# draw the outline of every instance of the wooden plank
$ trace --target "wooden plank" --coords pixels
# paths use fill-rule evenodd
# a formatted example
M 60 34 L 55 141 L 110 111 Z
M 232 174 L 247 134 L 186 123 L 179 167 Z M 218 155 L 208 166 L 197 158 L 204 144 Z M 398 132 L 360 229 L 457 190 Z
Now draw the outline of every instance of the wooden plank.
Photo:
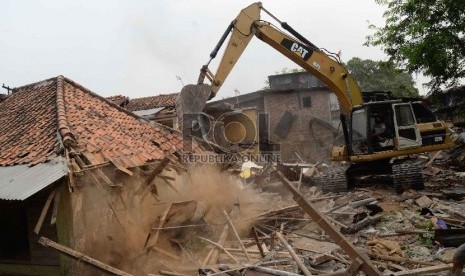
M 199 237 L 200 239 L 209 243 L 217 247 L 226 253 L 231 259 L 237 263 L 240 263 L 236 258 L 221 245 L 208 239 L 201 237 Z
M 60 196 L 61 192 L 59 188 L 57 188 L 55 193 L 53 206 L 51 220 L 51 225 L 54 225 L 56 223 L 56 219 L 59 205 L 60 200 Z
M 164 227 L 163 226 L 165 222 L 169 212 L 171 210 L 172 204 L 171 202 L 170 204 L 166 210 L 162 213 L 159 224 L 158 228 L 156 231 L 154 236 L 152 238 L 150 233 L 149 236 L 147 240 L 146 247 L 151 247 L 156 245 L 160 233 L 160 229 Z
M 204 260 L 203 265 L 204 268 L 207 264 L 216 264 L 218 259 L 219 253 L 219 249 L 215 247 L 216 248 L 211 249 Z M 229 224 L 225 224 L 223 228 L 222 232 L 220 235 L 220 237 L 217 243 L 221 245 L 224 245 L 225 242 L 228 234 L 229 228 Z
M 319 212 L 314 206 L 301 195 L 285 177 L 281 172 L 277 172 L 278 177 L 284 185 L 292 194 L 294 199 L 298 204 L 312 219 L 320 228 L 324 230 L 329 237 L 345 251 L 354 262 L 358 257 L 362 262 L 361 269 L 368 275 L 380 275 L 380 273 L 372 263 L 368 257 L 357 250 L 355 246 L 347 241 L 343 235 L 334 227 L 331 224 L 326 217 Z
M 34 233 L 38 235 L 42 226 L 43 223 L 46 215 L 50 206 L 51 202 L 54 197 L 56 190 L 54 189 L 49 195 L 45 203 L 38 221 L 34 229 Z
M 307 276 L 311 276 L 312 274 L 307 268 L 302 261 L 297 255 L 290 245 L 287 242 L 284 238 L 281 233 L 277 232 L 276 231 L 276 236 L 287 250 L 288 250 L 292 257 L 295 261 L 302 272 Z
M 248 261 L 250 261 L 250 257 L 240 237 L 231 220 L 227 214 L 225 210 L 223 210 L 223 213 L 235 236 L 240 246 L 246 257 Z
M 84 254 L 50 240 L 44 237 L 40 237 L 38 242 L 44 246 L 53 248 L 63 254 L 77 260 L 77 261 L 82 262 L 100 270 L 104 272 L 109 273 L 113 275 L 124 276 L 133 276 L 130 274 L 125 272 L 106 264 Z

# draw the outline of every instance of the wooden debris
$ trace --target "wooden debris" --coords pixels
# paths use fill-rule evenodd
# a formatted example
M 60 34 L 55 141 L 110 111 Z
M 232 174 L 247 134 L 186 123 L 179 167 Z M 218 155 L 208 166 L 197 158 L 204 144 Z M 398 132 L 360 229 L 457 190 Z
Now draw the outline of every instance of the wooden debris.
M 290 245 L 287 242 L 284 238 L 281 233 L 277 232 L 276 231 L 276 236 L 280 241 L 284 247 L 288 250 L 292 257 L 295 261 L 297 264 L 297 265 L 304 274 L 304 275 L 309 276 L 313 274 L 307 269 L 307 268 L 300 258 L 297 255 Z
M 133 276 L 130 274 L 125 272 L 106 264 L 84 254 L 50 240 L 44 237 L 40 237 L 38 242 L 44 246 L 53 248 L 61 253 L 77 260 L 84 263 L 94 267 L 104 272 L 109 273 L 113 275 L 124 276 Z
M 348 206 L 355 209 L 356 208 L 372 203 L 378 200 L 375 199 L 377 198 L 369 198 L 361 200 L 360 200 L 349 203 Z
M 411 270 L 407 270 L 394 273 L 387 274 L 387 275 L 394 276 L 413 275 L 423 275 L 431 273 L 444 271 L 449 270 L 452 268 L 452 264 L 439 264 L 441 265 L 430 266 Z
M 226 253 L 231 259 L 237 263 L 240 263 L 234 256 L 221 245 L 218 243 L 212 241 L 203 237 L 199 237 L 200 239 L 209 243 L 217 247 Z
M 252 268 L 253 270 L 266 273 L 271 275 L 282 276 L 301 276 L 301 274 L 294 273 L 286 271 L 279 270 L 271 268 L 258 266 L 256 266 Z M 311 275 L 313 274 L 308 274 Z
M 156 245 L 160 233 L 160 229 L 164 227 L 163 226 L 166 220 L 168 214 L 171 209 L 172 205 L 171 203 L 166 210 L 165 210 L 161 216 L 159 224 L 159 225 L 152 239 L 151 234 L 152 232 L 149 233 L 145 247 L 151 247 L 155 245 Z
M 54 198 L 53 206 L 51 218 L 51 225 L 53 225 L 57 222 L 56 221 L 58 210 L 60 200 L 60 196 L 61 192 L 59 188 L 57 188 L 55 193 Z
M 401 263 L 407 263 L 419 265 L 425 265 L 429 266 L 436 265 L 436 263 L 422 261 L 418 261 L 406 258 L 400 257 L 396 257 L 392 256 L 375 254 L 369 253 L 369 256 L 374 259 L 384 260 L 387 261 L 391 261 Z
M 170 160 L 166 155 L 160 162 L 148 176 L 145 182 L 147 186 L 148 185 L 155 179 L 155 177 L 158 175 L 162 172 L 166 165 L 167 166 L 170 162 Z
M 50 206 L 52 199 L 53 199 L 56 192 L 55 188 L 54 190 L 52 190 L 47 199 L 45 203 L 39 218 L 37 223 L 34 229 L 34 233 L 38 235 L 42 226 L 43 223 L 46 215 Z
M 349 227 L 343 228 L 341 228 L 341 233 L 346 234 L 354 234 L 361 230 L 362 229 L 372 224 L 376 223 L 380 221 L 382 216 L 381 215 L 377 215 L 373 217 L 367 217 L 364 219 L 354 224 Z
M 265 257 L 265 253 L 264 252 L 259 238 L 256 230 L 255 227 L 252 227 L 253 236 L 256 244 L 260 253 L 261 257 Z
M 226 219 L 229 224 L 231 229 L 235 236 L 247 259 L 249 262 L 250 260 L 250 256 L 249 256 L 245 247 L 234 225 L 231 220 L 227 214 L 225 210 L 223 210 L 223 213 Z
M 367 256 L 361 253 L 356 249 L 354 245 L 348 242 L 340 232 L 331 225 L 328 221 L 310 202 L 306 201 L 304 197 L 300 194 L 284 176 L 281 172 L 277 172 L 277 176 L 281 181 L 289 190 L 292 194 L 294 199 L 299 205 L 313 220 L 316 223 L 349 255 L 353 262 L 359 257 L 362 262 L 361 268 L 367 275 L 378 275 L 381 273 L 373 265 Z

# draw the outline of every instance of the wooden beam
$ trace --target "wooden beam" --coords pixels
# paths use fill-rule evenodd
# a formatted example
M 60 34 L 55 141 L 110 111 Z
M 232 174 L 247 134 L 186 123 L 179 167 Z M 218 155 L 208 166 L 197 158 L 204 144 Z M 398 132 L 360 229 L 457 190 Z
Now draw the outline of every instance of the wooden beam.
M 56 190 L 52 190 L 47 199 L 45 203 L 39 218 L 37 223 L 34 229 L 34 233 L 38 235 L 42 226 L 43 223 L 46 215 L 50 206 L 51 202 L 54 197 Z
M 97 174 L 107 185 L 112 186 L 116 186 L 100 168 L 96 169 L 96 171 Z
M 278 179 L 282 182 L 287 189 L 292 193 L 294 199 L 298 204 L 312 219 L 320 228 L 324 230 L 329 237 L 347 253 L 353 262 L 358 258 L 362 261 L 361 270 L 365 272 L 365 274 L 372 276 L 373 275 L 380 275 L 380 272 L 376 268 L 371 262 L 369 258 L 364 254 L 358 251 L 354 245 L 348 242 L 342 234 L 334 227 L 331 224 L 325 216 L 323 215 L 293 187 L 292 183 L 289 182 L 281 172 L 277 172 Z
M 56 188 L 56 192 L 54 196 L 54 200 L 52 212 L 51 221 L 51 225 L 54 225 L 56 223 L 56 219 L 59 205 L 60 200 L 60 196 L 61 192 L 59 188 Z
M 218 248 L 214 248 L 210 250 L 210 251 L 207 255 L 202 265 L 204 267 L 209 264 L 216 264 L 218 259 L 219 254 L 219 250 Z M 223 228 L 222 232 L 218 241 L 218 244 L 223 245 L 224 245 L 225 242 L 228 234 L 229 228 L 229 224 L 226 223 Z
M 297 255 L 293 249 L 287 242 L 284 238 L 281 233 L 277 232 L 276 231 L 276 236 L 287 250 L 288 250 L 292 257 L 295 261 L 302 272 L 307 276 L 311 276 L 312 274 L 307 268 L 300 258 Z
M 217 247 L 226 253 L 231 259 L 237 263 L 240 263 L 236 258 L 221 245 L 206 238 L 200 237 L 198 238 Z
M 38 242 L 42 245 L 46 247 L 51 247 L 63 254 L 72 258 L 80 262 L 83 262 L 87 264 L 104 272 L 109 273 L 113 275 L 124 276 L 133 276 L 130 274 L 125 272 L 106 264 L 95 259 L 82 253 L 57 243 L 48 239 L 44 237 L 40 237 Z
M 248 261 L 250 261 L 250 257 L 238 233 L 234 226 L 234 225 L 231 220 L 227 214 L 225 210 L 223 210 L 223 213 L 235 236 L 240 246 L 246 257 Z
M 158 175 L 162 172 L 166 165 L 167 166 L 169 164 L 170 160 L 166 155 L 155 168 L 148 176 L 145 182 L 147 186 L 148 185 L 155 179 L 155 177 Z

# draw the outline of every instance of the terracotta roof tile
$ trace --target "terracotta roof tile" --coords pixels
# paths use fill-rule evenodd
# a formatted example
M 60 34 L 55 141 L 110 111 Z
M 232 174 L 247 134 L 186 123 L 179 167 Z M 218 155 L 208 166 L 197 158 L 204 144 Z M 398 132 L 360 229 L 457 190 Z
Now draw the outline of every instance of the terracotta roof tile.
M 163 107 L 171 107 L 175 106 L 176 98 L 178 94 L 179 93 L 173 93 L 171 94 L 161 94 L 157 96 L 153 96 L 140 98 L 130 99 L 128 104 L 124 107 L 127 109 L 131 111 L 144 110 Z
M 182 150 L 182 140 L 179 132 L 157 124 L 153 126 L 146 121 L 65 77 L 61 76 L 22 87 L 16 88 L 12 94 L 0 103 L 0 149 L 0 166 L 7 166 L 19 164 L 28 164 L 32 165 L 47 161 L 59 155 L 63 155 L 63 145 L 76 154 L 81 154 L 87 164 L 91 165 L 109 161 L 120 167 L 138 166 L 146 162 L 161 159 L 167 153 L 174 153 Z

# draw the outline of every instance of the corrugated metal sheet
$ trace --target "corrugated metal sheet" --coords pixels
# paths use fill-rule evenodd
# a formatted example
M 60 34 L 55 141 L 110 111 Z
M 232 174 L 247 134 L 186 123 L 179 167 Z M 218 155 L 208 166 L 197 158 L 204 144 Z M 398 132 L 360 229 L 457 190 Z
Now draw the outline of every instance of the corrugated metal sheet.
M 45 163 L 38 164 L 32 167 L 28 167 L 28 165 L 18 165 L 14 166 L 0 167 L 0 199 L 13 200 L 24 200 L 66 175 L 68 170 L 65 159 L 62 156 Z
M 155 114 L 159 112 L 160 110 L 164 109 L 164 107 L 160 107 L 158 108 L 149 109 L 145 110 L 141 110 L 133 111 L 133 113 L 139 116 L 145 116 Z

